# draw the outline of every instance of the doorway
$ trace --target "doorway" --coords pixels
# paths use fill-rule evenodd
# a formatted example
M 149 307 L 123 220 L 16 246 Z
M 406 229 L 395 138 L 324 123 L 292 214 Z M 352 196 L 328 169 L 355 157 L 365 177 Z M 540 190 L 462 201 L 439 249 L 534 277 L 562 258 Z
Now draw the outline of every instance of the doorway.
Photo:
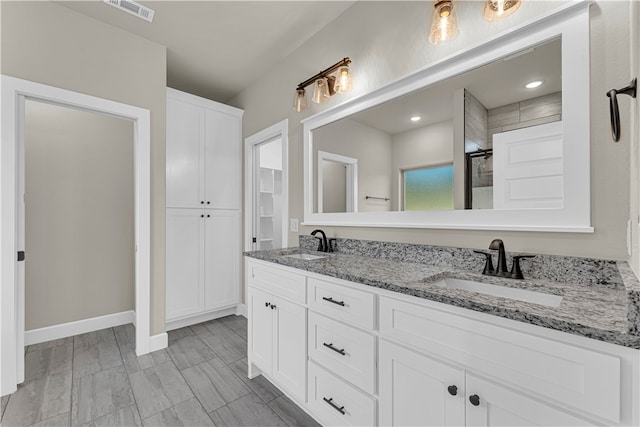
M 0 185 L 1 191 L 0 220 L 0 296 L 2 328 L 0 338 L 0 395 L 13 393 L 24 379 L 25 299 L 25 220 L 24 215 L 25 101 L 30 100 L 54 104 L 80 110 L 117 117 L 133 121 L 134 185 L 135 309 L 136 341 L 136 353 L 140 355 L 149 353 L 151 347 L 150 326 L 150 111 L 144 109 L 20 79 L 1 75 L 1 93 L 2 143 L 0 147 Z
M 245 139 L 245 250 L 257 250 L 288 247 L 288 120 L 284 120 Z

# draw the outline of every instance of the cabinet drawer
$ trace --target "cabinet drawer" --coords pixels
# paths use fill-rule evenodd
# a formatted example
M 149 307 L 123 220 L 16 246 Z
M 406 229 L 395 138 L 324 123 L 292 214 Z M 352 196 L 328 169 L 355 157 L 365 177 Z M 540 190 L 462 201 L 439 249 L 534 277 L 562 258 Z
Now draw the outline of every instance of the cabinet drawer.
M 280 268 L 267 266 L 251 262 L 248 263 L 247 279 L 250 285 L 270 292 L 280 297 L 283 297 L 302 304 L 306 304 L 306 279 L 304 275 L 294 273 Z
M 367 392 L 373 394 L 375 386 L 374 376 L 375 368 L 375 358 L 376 340 L 375 336 L 327 318 L 315 313 L 309 312 L 309 335 L 308 350 L 310 358 L 329 370 Z
M 367 292 L 354 289 L 339 284 L 313 278 L 308 278 L 309 294 L 309 307 L 332 318 L 338 319 L 368 329 L 374 329 L 375 325 L 374 306 L 376 296 L 372 293 Z
M 309 398 L 308 403 L 313 413 L 317 415 L 324 425 L 337 426 L 375 426 L 376 400 L 347 384 L 311 362 L 309 362 Z
M 380 297 L 380 334 L 455 363 L 459 363 L 474 371 L 499 381 L 510 384 L 516 389 L 535 394 L 545 400 L 552 400 L 616 422 L 620 421 L 620 377 L 621 373 L 620 358 L 471 319 L 435 309 L 387 298 Z

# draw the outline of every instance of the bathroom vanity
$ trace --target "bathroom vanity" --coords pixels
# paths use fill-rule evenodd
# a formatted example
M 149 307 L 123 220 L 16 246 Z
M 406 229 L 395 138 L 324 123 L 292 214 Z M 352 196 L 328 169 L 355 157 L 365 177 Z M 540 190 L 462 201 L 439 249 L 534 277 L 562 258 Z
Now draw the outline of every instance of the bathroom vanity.
M 481 276 L 483 260 L 464 249 L 354 241 L 338 241 L 342 253 L 315 252 L 315 238 L 301 237 L 301 248 L 246 253 L 247 300 L 249 321 L 248 354 L 250 376 L 264 375 L 323 425 L 637 425 L 639 421 L 640 338 L 637 321 L 639 285 L 625 263 L 565 257 L 541 256 L 537 263 L 548 267 L 543 270 L 530 265 L 525 272 L 531 279 L 519 280 Z M 455 284 L 461 281 L 490 288 L 466 290 Z M 495 292 L 491 287 L 514 290 L 506 296 Z

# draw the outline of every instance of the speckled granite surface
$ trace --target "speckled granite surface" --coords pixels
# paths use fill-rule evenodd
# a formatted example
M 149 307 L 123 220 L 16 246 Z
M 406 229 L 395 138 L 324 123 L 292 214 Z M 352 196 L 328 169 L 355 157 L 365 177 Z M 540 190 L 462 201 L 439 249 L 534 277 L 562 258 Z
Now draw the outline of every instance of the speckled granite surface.
M 486 313 L 633 348 L 640 349 L 640 284 L 626 262 L 607 261 L 565 257 L 544 256 L 553 267 L 552 278 L 537 276 L 535 268 L 524 269 L 525 281 L 479 275 L 485 262 L 467 249 L 348 240 L 337 241 L 338 252 L 330 254 L 316 252 L 317 242 L 304 236 L 300 240 L 301 247 L 244 253 L 249 257 L 325 275 Z M 508 287 L 524 289 L 562 296 L 561 306 L 552 307 L 479 293 L 436 286 L 432 283 L 445 277 L 464 279 Z M 288 258 L 284 254 L 307 253 L 327 256 L 321 259 L 310 261 Z

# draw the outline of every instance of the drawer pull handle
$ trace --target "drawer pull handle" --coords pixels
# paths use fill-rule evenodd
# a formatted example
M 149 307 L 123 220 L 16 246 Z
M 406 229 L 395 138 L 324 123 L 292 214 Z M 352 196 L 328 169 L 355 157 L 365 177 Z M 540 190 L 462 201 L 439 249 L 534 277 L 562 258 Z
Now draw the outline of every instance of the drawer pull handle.
M 469 400 L 472 405 L 475 406 L 479 406 L 480 402 L 480 399 L 478 395 L 476 394 L 469 396 Z
M 323 343 L 324 346 L 344 356 L 346 355 L 346 353 L 344 349 L 339 349 L 335 347 L 334 347 L 332 343 L 326 344 L 328 343 Z
M 335 300 L 331 297 L 322 297 L 323 300 L 342 306 L 346 306 L 345 305 L 344 301 L 337 301 Z
M 449 385 L 451 386 L 448 386 L 448 391 L 450 395 L 455 396 L 457 395 L 457 386 L 453 385 Z
M 346 413 L 344 410 L 344 406 L 339 406 L 334 403 L 333 402 L 333 398 L 326 399 L 328 398 L 324 397 L 323 396 L 323 400 L 336 410 L 342 414 L 345 415 Z

